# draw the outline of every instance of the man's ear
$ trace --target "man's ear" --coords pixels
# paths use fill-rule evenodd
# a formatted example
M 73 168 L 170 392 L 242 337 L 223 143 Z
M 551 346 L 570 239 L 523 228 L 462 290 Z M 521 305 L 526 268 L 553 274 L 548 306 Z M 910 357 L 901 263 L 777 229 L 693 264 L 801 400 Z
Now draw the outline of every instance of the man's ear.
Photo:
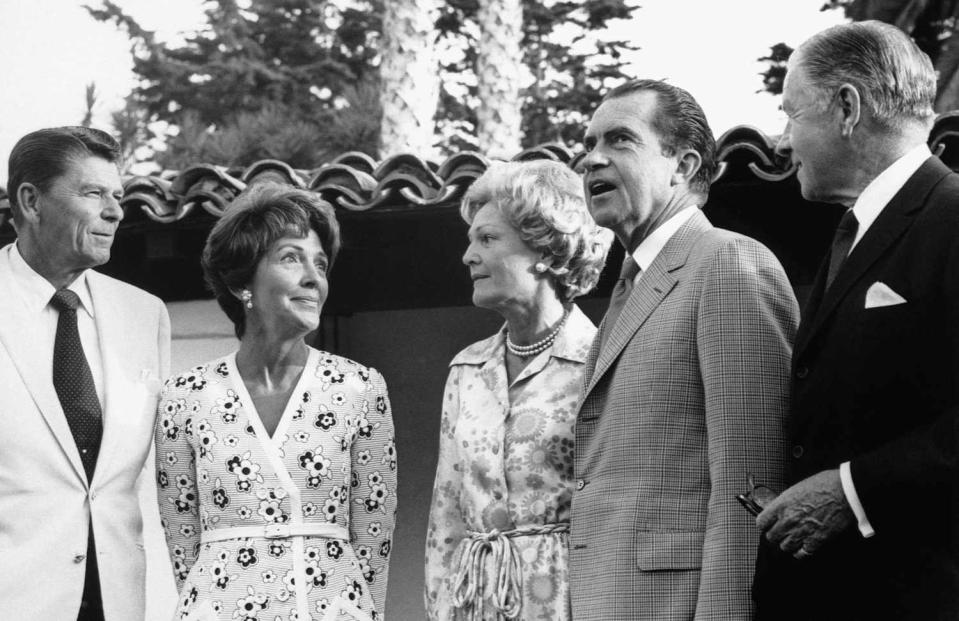
M 17 189 L 17 205 L 23 220 L 27 222 L 35 222 L 39 217 L 39 208 L 40 190 L 34 185 L 24 181 Z
M 848 83 L 844 83 L 839 88 L 837 94 L 837 104 L 840 114 L 840 125 L 841 135 L 848 138 L 852 133 L 853 129 L 858 125 L 861 118 L 862 111 L 861 106 L 861 97 L 856 87 Z
M 702 163 L 702 159 L 699 153 L 692 149 L 686 149 L 676 154 L 677 165 L 671 179 L 672 185 L 678 185 L 682 183 L 689 184 L 700 168 Z

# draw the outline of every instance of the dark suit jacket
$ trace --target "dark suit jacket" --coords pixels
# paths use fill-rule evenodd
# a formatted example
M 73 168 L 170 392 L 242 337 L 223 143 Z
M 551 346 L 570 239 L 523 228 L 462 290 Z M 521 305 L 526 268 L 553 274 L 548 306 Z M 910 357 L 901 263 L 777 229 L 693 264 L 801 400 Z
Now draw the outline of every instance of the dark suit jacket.
M 804 313 L 793 355 L 793 386 L 788 435 L 791 444 L 786 475 L 788 485 L 849 460 L 857 492 L 876 534 L 865 540 L 854 527 L 805 561 L 797 561 L 765 542 L 760 551 L 754 585 L 760 619 L 923 619 L 959 619 L 959 580 L 957 478 L 959 379 L 959 178 L 933 156 L 922 165 L 884 209 L 847 258 L 830 290 L 823 292 L 824 269 L 820 273 Z M 902 304 L 866 309 L 867 290 L 880 281 L 907 300 Z

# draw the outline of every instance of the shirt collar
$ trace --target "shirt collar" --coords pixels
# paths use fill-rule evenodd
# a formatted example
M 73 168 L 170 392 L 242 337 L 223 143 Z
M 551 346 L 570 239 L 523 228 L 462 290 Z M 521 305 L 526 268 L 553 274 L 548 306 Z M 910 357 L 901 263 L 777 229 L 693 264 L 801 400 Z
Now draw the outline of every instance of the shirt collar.
M 853 245 L 859 242 L 867 230 L 876 219 L 883 209 L 902 188 L 908 180 L 931 155 L 929 148 L 925 143 L 921 143 L 903 155 L 870 182 L 857 199 L 852 209 L 858 223 L 858 229 Z
M 10 264 L 13 277 L 20 285 L 24 301 L 30 310 L 37 313 L 42 312 L 48 305 L 56 290 L 49 281 L 40 275 L 27 264 L 20 253 L 16 241 L 10 254 Z M 67 287 L 79 296 L 81 306 L 89 316 L 93 317 L 93 306 L 87 282 L 87 271 L 85 270 Z
M 584 364 L 595 333 L 595 327 L 577 305 L 573 304 L 568 318 L 548 351 L 548 355 Z M 505 355 L 506 323 L 494 335 L 470 345 L 456 355 L 450 363 L 450 366 L 461 364 L 472 364 L 481 365 L 495 358 L 502 359 Z
M 633 258 L 642 271 L 647 271 L 650 266 L 669 240 L 694 214 L 699 206 L 689 206 L 679 211 L 657 228 L 644 239 L 632 254 Z

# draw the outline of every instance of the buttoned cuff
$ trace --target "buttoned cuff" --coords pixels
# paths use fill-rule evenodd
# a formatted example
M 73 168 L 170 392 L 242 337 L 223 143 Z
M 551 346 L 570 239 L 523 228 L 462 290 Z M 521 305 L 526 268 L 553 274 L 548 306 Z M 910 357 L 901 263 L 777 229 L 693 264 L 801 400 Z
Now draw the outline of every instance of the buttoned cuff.
M 839 473 L 844 494 L 847 501 L 856 517 L 859 531 L 864 538 L 868 538 L 873 536 L 875 532 L 868 519 L 857 493 L 853 482 L 851 473 L 850 462 L 842 462 L 839 468 Z

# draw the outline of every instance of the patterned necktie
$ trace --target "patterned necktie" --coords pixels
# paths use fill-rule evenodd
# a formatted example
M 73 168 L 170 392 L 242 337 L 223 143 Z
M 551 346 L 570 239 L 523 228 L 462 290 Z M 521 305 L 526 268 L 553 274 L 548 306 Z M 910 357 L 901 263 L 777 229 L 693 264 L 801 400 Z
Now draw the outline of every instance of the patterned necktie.
M 102 413 L 91 371 L 83 350 L 78 331 L 76 310 L 80 302 L 78 295 L 69 289 L 59 289 L 52 298 L 51 303 L 59 312 L 54 348 L 53 371 L 53 384 L 80 454 L 88 480 L 92 480 L 102 436 Z
M 831 247 L 829 263 L 826 282 L 826 291 L 830 287 L 851 249 L 858 230 L 858 222 L 851 208 L 843 215 L 836 230 Z
M 606 341 L 621 312 L 623 307 L 633 291 L 634 281 L 641 270 L 631 255 L 627 255 L 623 262 L 620 274 L 612 293 L 608 310 L 606 314 L 601 341 L 601 348 L 605 347 Z

